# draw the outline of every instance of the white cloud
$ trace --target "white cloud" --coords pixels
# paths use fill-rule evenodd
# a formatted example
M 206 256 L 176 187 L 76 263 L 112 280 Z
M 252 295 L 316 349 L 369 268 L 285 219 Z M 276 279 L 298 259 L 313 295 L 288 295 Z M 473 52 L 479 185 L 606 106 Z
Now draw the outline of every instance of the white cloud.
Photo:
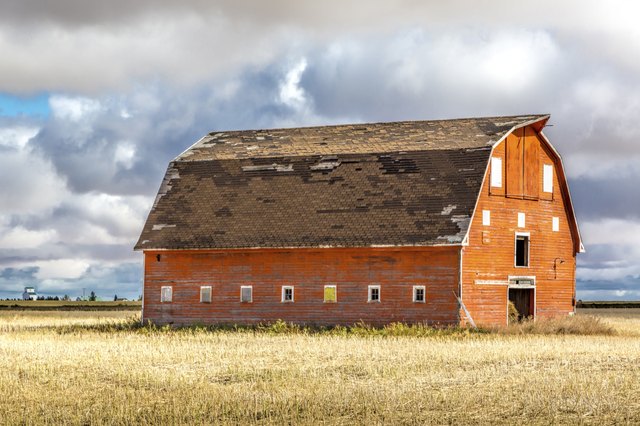
M 35 276 L 40 280 L 55 279 L 76 279 L 81 277 L 86 272 L 89 267 L 89 263 L 87 261 L 80 259 L 55 259 L 57 260 L 39 261 L 34 263 L 39 269 Z
M 307 67 L 307 62 L 306 58 L 302 58 L 299 62 L 290 69 L 287 73 L 284 80 L 280 86 L 279 101 L 284 104 L 298 109 L 304 107 L 307 100 L 305 94 L 304 89 L 300 87 L 300 81 L 303 73 Z
M 17 226 L 0 233 L 0 249 L 21 249 L 36 248 L 55 239 L 57 236 L 56 230 L 45 230 L 41 231 L 37 230 L 28 230 L 21 226 Z
M 114 154 L 114 161 L 118 164 L 122 165 L 126 169 L 130 169 L 133 165 L 135 157 L 136 151 L 135 145 L 130 142 L 120 142 L 117 147 Z
M 37 135 L 40 129 L 37 127 L 24 126 L 18 125 L 19 126 L 0 128 L 0 146 L 16 149 L 22 149 L 26 146 L 30 139 Z
M 73 97 L 54 95 L 49 98 L 50 107 L 53 114 L 57 119 L 68 120 L 78 122 L 86 116 L 90 114 L 98 112 L 101 108 L 100 103 L 94 99 L 83 97 Z

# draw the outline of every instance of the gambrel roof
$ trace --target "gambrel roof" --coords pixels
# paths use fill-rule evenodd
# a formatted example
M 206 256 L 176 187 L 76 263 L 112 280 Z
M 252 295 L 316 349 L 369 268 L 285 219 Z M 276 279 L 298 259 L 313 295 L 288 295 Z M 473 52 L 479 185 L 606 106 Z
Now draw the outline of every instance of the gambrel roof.
M 459 245 L 464 241 L 484 177 L 492 147 L 514 129 L 530 125 L 541 131 L 549 115 L 521 116 L 343 125 L 284 129 L 217 132 L 210 133 L 171 162 L 137 245 L 135 249 L 194 249 L 312 247 L 408 246 Z

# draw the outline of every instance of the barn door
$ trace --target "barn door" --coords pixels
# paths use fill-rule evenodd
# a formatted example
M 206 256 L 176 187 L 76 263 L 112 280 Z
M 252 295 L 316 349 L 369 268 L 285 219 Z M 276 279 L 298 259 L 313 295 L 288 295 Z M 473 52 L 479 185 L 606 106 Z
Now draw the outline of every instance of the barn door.
M 509 300 L 515 307 L 518 313 L 517 316 L 517 321 L 529 318 L 533 318 L 534 314 L 534 288 L 509 288 Z

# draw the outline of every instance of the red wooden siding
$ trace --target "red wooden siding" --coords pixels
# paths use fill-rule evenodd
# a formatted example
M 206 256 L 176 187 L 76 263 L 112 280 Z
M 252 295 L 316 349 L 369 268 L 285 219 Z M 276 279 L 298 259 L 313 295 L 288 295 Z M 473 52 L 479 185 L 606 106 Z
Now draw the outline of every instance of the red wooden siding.
M 489 189 L 489 177 L 487 173 L 469 233 L 469 246 L 463 249 L 462 262 L 463 301 L 477 324 L 505 324 L 507 315 L 508 276 L 536 276 L 536 316 L 541 317 L 573 312 L 573 300 L 575 293 L 575 247 L 571 229 L 573 223 L 562 195 L 559 168 L 559 164 L 531 128 L 526 128 L 526 137 L 510 136 L 495 148 L 493 155 L 507 160 L 507 191 L 523 181 L 527 192 L 518 198 L 501 196 Z M 515 267 L 515 232 L 528 232 L 530 236 L 529 267 Z M 553 194 L 545 199 L 532 196 L 536 193 L 543 194 L 543 167 L 544 163 L 554 165 Z M 482 210 L 491 210 L 491 226 L 482 226 Z M 517 217 L 519 212 L 526 215 L 525 228 L 518 228 Z M 558 217 L 560 224 L 559 232 L 552 232 L 552 217 Z M 555 277 L 553 265 L 556 258 L 562 259 L 564 263 L 558 265 Z M 523 138 L 526 142 L 524 147 L 515 153 L 509 150 L 517 149 Z M 535 182 L 535 188 L 525 182 Z M 524 152 L 524 163 L 519 155 Z M 521 165 L 519 170 L 513 163 Z
M 145 273 L 143 318 L 159 324 L 226 323 L 255 323 L 280 319 L 290 322 L 321 324 L 351 324 L 361 321 L 374 324 L 394 322 L 426 322 L 434 324 L 456 324 L 459 320 L 457 303 L 453 293 L 458 291 L 459 279 L 459 247 L 406 248 L 337 248 L 315 249 L 268 249 L 189 251 L 145 251 Z M 324 285 L 337 285 L 337 303 L 323 303 Z M 284 284 L 295 286 L 294 303 L 281 303 L 281 288 Z M 381 303 L 367 303 L 368 285 L 380 285 Z M 426 285 L 426 303 L 413 303 L 413 285 Z M 253 303 L 240 303 L 240 288 L 244 285 L 253 285 Z M 173 302 L 160 304 L 160 288 L 166 285 L 173 286 Z M 212 286 L 212 303 L 199 303 L 200 286 Z

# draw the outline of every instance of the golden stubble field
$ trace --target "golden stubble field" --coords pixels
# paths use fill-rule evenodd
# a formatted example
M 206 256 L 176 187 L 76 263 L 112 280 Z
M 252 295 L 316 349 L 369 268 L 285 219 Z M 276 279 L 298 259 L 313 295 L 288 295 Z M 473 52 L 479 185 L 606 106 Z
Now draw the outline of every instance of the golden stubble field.
M 133 327 L 132 312 L 0 312 L 0 424 L 240 424 L 244 423 L 347 424 L 636 424 L 640 423 L 640 309 L 582 311 L 580 315 L 597 315 L 617 330 L 616 335 L 537 335 L 455 332 L 416 337 L 343 333 L 309 333 L 276 329 L 231 331 L 195 329 L 175 330 Z

